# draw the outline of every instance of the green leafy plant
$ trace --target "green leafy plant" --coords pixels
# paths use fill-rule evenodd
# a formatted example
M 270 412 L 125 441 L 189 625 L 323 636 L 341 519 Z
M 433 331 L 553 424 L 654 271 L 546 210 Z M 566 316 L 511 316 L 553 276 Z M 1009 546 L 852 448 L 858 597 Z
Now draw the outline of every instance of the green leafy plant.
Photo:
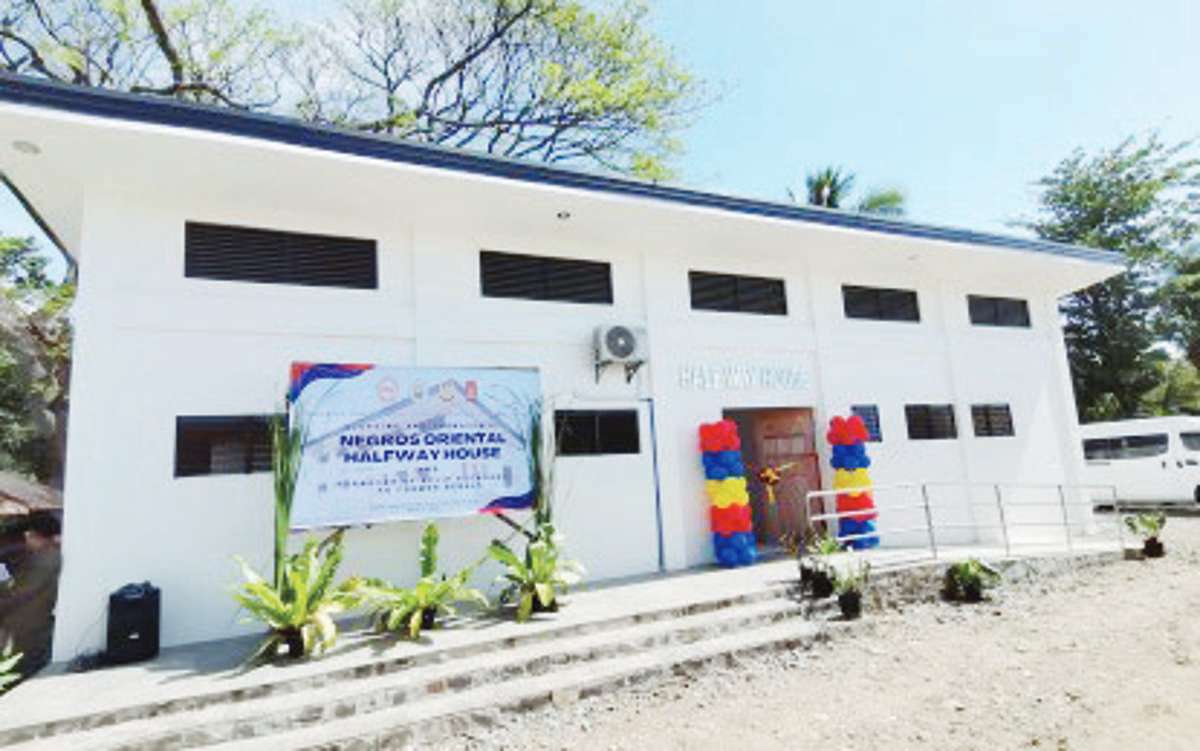
M 423 629 L 432 627 L 437 616 L 457 614 L 456 604 L 466 602 L 474 603 L 486 609 L 489 601 L 479 590 L 465 586 L 473 570 L 468 569 L 448 578 L 423 577 L 411 588 L 393 587 L 384 582 L 372 581 L 361 589 L 365 604 L 373 611 L 376 628 L 382 631 L 405 632 L 409 638 L 417 639 Z
M 423 530 L 420 552 L 420 562 L 421 578 L 433 577 L 437 568 L 437 551 L 440 535 L 437 525 L 433 523 L 428 523 Z
M 869 580 L 871 567 L 869 562 L 860 561 L 843 571 L 837 573 L 833 578 L 835 592 L 838 596 L 849 593 L 856 593 L 860 594 L 865 591 Z
M 843 547 L 833 535 L 829 533 L 825 533 L 810 541 L 806 548 L 807 552 L 813 556 L 824 558 L 837 553 L 843 552 Z
M 9 641 L 0 652 L 0 696 L 4 693 L 23 678 L 17 668 L 24 654 L 14 652 L 11 641 Z
M 234 598 L 250 616 L 250 620 L 264 623 L 269 629 L 268 636 L 251 656 L 250 661 L 277 656 L 280 647 L 286 647 L 289 657 L 295 658 L 323 653 L 335 643 L 338 630 L 333 616 L 357 606 L 361 599 L 361 582 L 355 578 L 335 585 L 335 577 L 343 556 L 343 533 L 339 530 L 324 541 L 308 540 L 300 552 L 286 558 L 280 572 L 281 586 L 274 586 L 253 570 L 244 560 L 238 559 L 244 580 L 233 593 Z
M 945 576 L 944 593 L 950 599 L 961 599 L 973 602 L 981 600 L 985 590 L 996 585 L 1000 579 L 1000 574 L 996 569 L 976 558 L 970 558 L 964 561 L 956 562 L 948 567 Z
M 1167 518 L 1164 512 L 1149 512 L 1126 517 L 1124 520 L 1127 527 L 1132 533 L 1140 537 L 1145 541 L 1157 540 L 1167 522 Z
M 560 550 L 563 538 L 549 523 L 538 527 L 533 539 L 527 544 L 524 560 L 502 541 L 494 540 L 489 548 L 489 555 L 505 567 L 505 572 L 497 580 L 507 584 L 501 595 L 501 602 L 516 603 L 516 618 L 519 623 L 527 621 L 537 606 L 548 611 L 556 607 L 559 596 L 581 580 L 584 574 L 584 568 L 577 562 L 563 559 Z
M 301 420 L 298 412 L 289 426 L 287 418 L 277 418 L 271 423 L 273 484 L 275 508 L 273 579 L 276 590 L 282 590 L 285 584 L 285 569 L 288 556 L 287 547 L 295 488 L 301 465 L 304 437 Z
M 437 547 L 440 535 L 436 524 L 428 522 L 423 531 L 420 552 L 421 579 L 411 588 L 395 587 L 381 580 L 368 581 L 360 590 L 365 605 L 373 611 L 376 628 L 382 631 L 405 631 L 410 638 L 417 639 L 424 628 L 432 628 L 438 615 L 453 615 L 457 612 L 455 605 L 459 603 L 474 603 L 485 609 L 489 604 L 487 599 L 479 590 L 466 586 L 475 568 L 468 568 L 451 577 L 435 575 L 437 564 Z

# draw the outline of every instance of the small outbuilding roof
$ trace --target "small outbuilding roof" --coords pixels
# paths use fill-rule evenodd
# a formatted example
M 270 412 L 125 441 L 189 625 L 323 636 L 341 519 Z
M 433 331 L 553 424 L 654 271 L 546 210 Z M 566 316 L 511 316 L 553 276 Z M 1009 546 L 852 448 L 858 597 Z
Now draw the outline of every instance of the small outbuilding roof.
M 61 493 L 54 489 L 29 480 L 19 475 L 9 472 L 0 472 L 0 517 L 9 516 L 23 516 L 37 512 L 62 510 L 63 504 Z
M 301 121 L 296 119 L 88 87 L 76 86 L 0 72 L 0 101 L 114 120 L 201 130 L 362 157 L 520 181 L 728 211 L 740 214 L 825 225 L 881 234 L 1037 252 L 1111 265 L 1120 264 L 1120 255 L 1108 251 L 1029 238 L 961 229 L 852 212 L 756 199 L 666 185 L 542 163 L 510 159 Z

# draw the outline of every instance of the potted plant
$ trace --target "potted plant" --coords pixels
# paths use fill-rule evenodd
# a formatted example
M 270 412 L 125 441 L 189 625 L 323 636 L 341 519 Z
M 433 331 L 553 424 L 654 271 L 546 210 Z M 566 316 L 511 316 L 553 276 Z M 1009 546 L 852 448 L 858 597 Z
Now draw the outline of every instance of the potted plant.
M 1160 512 L 1143 513 L 1125 518 L 1125 523 L 1131 532 L 1143 539 L 1143 555 L 1148 558 L 1159 558 L 1165 556 L 1165 548 L 1159 537 L 1167 521 L 1165 513 Z
M 945 577 L 944 595 L 949 599 L 975 603 L 983 600 L 985 590 L 997 584 L 1001 576 L 996 569 L 976 558 L 955 563 L 948 567 Z
M 834 593 L 835 574 L 829 562 L 829 557 L 842 551 L 842 547 L 832 535 L 826 534 L 817 538 L 806 547 L 807 555 L 800 560 L 801 587 L 808 590 L 815 599 L 825 599 Z
M 527 546 L 523 560 L 504 543 L 498 540 L 493 541 L 488 553 L 505 568 L 505 572 L 497 579 L 507 584 L 500 597 L 502 603 L 516 603 L 516 620 L 525 623 L 534 612 L 552 612 L 558 610 L 559 596 L 581 579 L 584 573 L 581 564 L 560 558 L 561 535 L 555 532 L 552 524 L 541 524 Z
M 862 612 L 862 596 L 869 580 L 870 564 L 861 560 L 846 571 L 838 573 L 834 578 L 834 588 L 837 595 L 837 600 L 844 619 L 851 620 L 859 618 Z
M 395 587 L 381 580 L 372 580 L 365 583 L 360 590 L 364 603 L 373 611 L 376 628 L 381 631 L 402 632 L 414 640 L 420 636 L 421 631 L 436 628 L 439 616 L 456 614 L 455 603 L 472 602 L 486 608 L 488 604 L 486 597 L 479 591 L 466 585 L 474 568 L 465 569 L 452 577 L 436 576 L 438 533 L 437 525 L 428 523 L 422 535 L 420 558 L 421 577 L 412 588 Z
M 265 624 L 269 630 L 268 636 L 251 656 L 249 661 L 276 656 L 281 647 L 286 647 L 288 657 L 296 658 L 318 654 L 330 648 L 336 640 L 338 630 L 333 616 L 359 605 L 361 584 L 356 578 L 335 585 L 334 580 L 343 555 L 343 533 L 339 530 L 319 544 L 316 540 L 307 540 L 302 551 L 285 558 L 277 573 L 283 585 L 277 586 L 267 581 L 239 558 L 244 581 L 234 592 L 233 597 L 252 618 Z

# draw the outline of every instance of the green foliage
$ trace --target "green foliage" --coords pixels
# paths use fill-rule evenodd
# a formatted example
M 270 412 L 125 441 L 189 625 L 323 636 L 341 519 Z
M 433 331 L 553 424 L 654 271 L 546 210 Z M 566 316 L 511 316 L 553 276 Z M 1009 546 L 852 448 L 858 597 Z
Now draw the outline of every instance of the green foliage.
M 821 557 L 826 557 L 843 551 L 843 547 L 833 534 L 827 532 L 812 540 L 806 547 L 807 552 L 811 555 Z
M 1155 363 L 1160 382 L 1142 396 L 1140 414 L 1151 416 L 1163 416 L 1189 414 L 1200 414 L 1200 372 L 1189 360 L 1168 359 L 1164 357 L 1161 361 Z
M 1132 138 L 1092 156 L 1077 150 L 1040 181 L 1041 218 L 1025 225 L 1043 239 L 1105 249 L 1125 255 L 1127 273 L 1067 297 L 1060 306 L 1080 417 L 1090 420 L 1132 417 L 1138 413 L 1144 395 L 1160 383 L 1162 375 L 1157 364 L 1163 357 L 1155 351 L 1161 330 L 1172 330 L 1186 343 L 1189 285 L 1165 285 L 1175 303 L 1158 309 L 1159 288 L 1200 233 L 1200 180 L 1197 160 L 1187 156 L 1192 144 L 1166 145 L 1154 135 L 1140 141 Z
M 287 544 L 296 483 L 300 471 L 304 440 L 301 417 L 298 413 L 293 415 L 290 426 L 286 418 L 278 417 L 271 422 L 274 505 L 274 555 L 273 582 L 277 589 L 284 585 L 284 572 L 287 559 Z
M 569 587 L 579 582 L 584 574 L 583 566 L 574 561 L 566 560 L 561 557 L 562 536 L 555 531 L 552 525 L 543 525 L 537 529 L 534 539 L 528 543 L 524 559 L 520 558 L 503 542 L 494 539 L 488 553 L 506 569 L 498 580 L 507 583 L 501 595 L 501 602 L 516 603 L 516 618 L 518 622 L 526 622 L 534 610 L 535 600 L 545 609 L 552 608 L 560 595 L 566 592 Z
M 451 577 L 424 576 L 411 588 L 398 588 L 383 582 L 373 581 L 362 587 L 360 591 L 367 607 L 373 611 L 376 627 L 380 630 L 405 632 L 412 639 L 419 638 L 423 625 L 423 618 L 428 613 L 430 618 L 442 615 L 453 615 L 457 612 L 454 606 L 458 603 L 473 603 L 484 609 L 489 605 L 488 600 L 479 590 L 465 586 L 474 570 L 467 569 Z
M 53 281 L 47 274 L 47 258 L 30 238 L 0 238 L 0 469 L 35 477 L 43 482 L 58 484 L 61 478 L 62 450 L 65 445 L 65 420 L 68 404 L 67 389 L 72 328 L 66 313 L 74 295 L 74 284 Z
M 280 647 L 287 647 L 289 656 L 295 657 L 319 654 L 333 646 L 338 635 L 334 615 L 359 606 L 362 586 L 356 578 L 335 585 L 335 578 L 343 556 L 343 532 L 337 531 L 322 543 L 308 539 L 301 552 L 286 558 L 281 573 L 282 585 L 274 586 L 265 580 L 244 561 L 238 558 L 244 582 L 234 590 L 234 598 L 253 620 L 265 624 L 269 630 L 268 636 L 251 656 L 250 661 L 277 656 Z
M 420 568 L 422 578 L 432 577 L 436 573 L 437 565 L 437 549 L 440 535 L 436 524 L 431 522 L 426 524 L 422 535 L 420 551 Z
M 376 628 L 382 631 L 405 631 L 410 638 L 419 638 L 425 616 L 431 619 L 443 614 L 452 615 L 456 614 L 455 603 L 473 603 L 486 609 L 488 601 L 482 593 L 465 585 L 473 573 L 473 568 L 468 568 L 451 577 L 436 577 L 439 534 L 436 524 L 429 522 L 425 527 L 422 535 L 420 551 L 421 579 L 411 588 L 399 588 L 379 580 L 368 581 L 360 590 L 365 604 L 373 612 Z
M 10 640 L 0 652 L 0 696 L 22 679 L 17 667 L 23 656 L 22 653 L 14 653 L 12 645 Z
M 658 181 L 670 176 L 669 161 L 679 149 L 677 134 L 699 102 L 699 86 L 652 30 L 647 5 L 640 0 L 597 3 L 586 0 L 351 0 L 325 4 L 295 23 L 265 0 L 11 0 L 0 14 L 0 68 L 65 82 L 293 115 L 320 122 L 512 157 L 554 162 L 575 161 Z
M 871 566 L 868 561 L 858 560 L 845 570 L 832 575 L 835 594 L 840 595 L 852 592 L 860 593 L 864 592 L 869 582 Z
M 1157 540 L 1167 522 L 1167 518 L 1164 512 L 1150 512 L 1125 517 L 1124 521 L 1129 531 L 1145 540 Z
M 808 173 L 805 178 L 806 202 L 810 205 L 836 209 L 842 208 L 848 201 L 856 179 L 856 174 L 840 167 L 828 166 L 813 172 Z M 857 212 L 891 216 L 901 216 L 905 213 L 906 195 L 898 188 L 885 188 L 868 191 L 854 206 Z M 789 196 L 793 201 L 797 200 L 795 195 L 789 189 Z
M 952 599 L 961 599 L 966 596 L 976 597 L 981 596 L 985 589 L 992 587 L 1000 581 L 1000 573 L 987 564 L 976 558 L 970 558 L 964 561 L 956 562 L 948 567 L 945 576 L 945 595 Z

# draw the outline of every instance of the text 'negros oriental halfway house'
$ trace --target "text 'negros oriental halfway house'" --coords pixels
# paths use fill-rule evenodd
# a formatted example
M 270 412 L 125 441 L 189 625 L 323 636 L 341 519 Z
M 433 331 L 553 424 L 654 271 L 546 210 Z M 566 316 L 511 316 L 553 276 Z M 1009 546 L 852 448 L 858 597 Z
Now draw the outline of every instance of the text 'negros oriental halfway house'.
M 754 533 L 763 548 L 799 524 L 805 492 L 832 485 L 824 426 L 834 415 L 860 414 L 866 422 L 883 546 L 921 544 L 921 538 L 887 533 L 889 524 L 911 527 L 911 519 L 889 516 L 887 486 L 942 481 L 960 489 L 939 499 L 950 537 L 971 540 L 991 533 L 972 527 L 971 484 L 1078 485 L 1083 464 L 1056 299 L 1121 271 L 1117 257 L 1089 249 L 688 190 L 388 140 L 280 119 L 6 77 L 0 79 L 0 170 L 79 265 L 65 497 L 64 568 L 56 617 L 55 660 L 101 647 L 107 594 L 126 583 L 149 580 L 162 589 L 162 640 L 166 646 L 245 633 L 226 589 L 236 579 L 235 554 L 262 565 L 270 558 L 272 511 L 266 417 L 280 411 L 293 362 L 362 363 L 401 367 L 537 369 L 548 426 L 573 428 L 555 463 L 556 521 L 593 581 L 707 565 L 715 558 L 697 430 L 724 417 L 736 422 L 749 467 L 788 465 L 774 514 L 757 513 L 764 501 L 753 491 Z M 403 581 L 415 579 L 419 523 L 359 526 L 348 532 L 346 570 Z M 448 568 L 472 562 L 497 533 L 496 520 L 477 515 L 442 522 L 443 557 Z

